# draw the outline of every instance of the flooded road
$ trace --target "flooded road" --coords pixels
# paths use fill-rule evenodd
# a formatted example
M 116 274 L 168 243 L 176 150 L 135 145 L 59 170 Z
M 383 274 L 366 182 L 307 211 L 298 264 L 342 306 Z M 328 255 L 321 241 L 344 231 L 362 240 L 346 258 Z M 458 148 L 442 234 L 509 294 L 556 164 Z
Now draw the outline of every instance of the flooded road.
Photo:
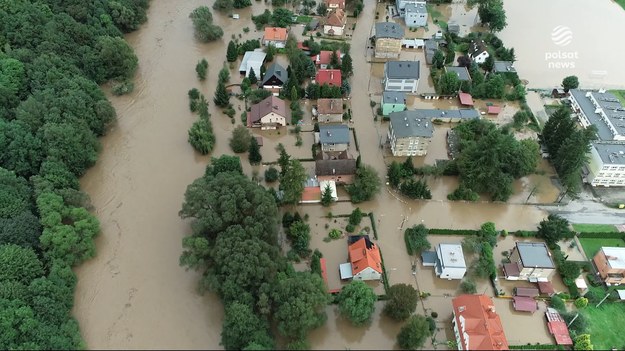
M 507 47 L 514 47 L 517 60 L 515 66 L 521 79 L 528 79 L 530 88 L 551 88 L 560 85 L 563 78 L 569 75 L 577 75 L 580 81 L 580 86 L 586 88 L 621 88 L 625 79 L 625 70 L 621 69 L 622 48 L 613 46 L 618 42 L 622 42 L 622 27 L 625 20 L 625 11 L 613 0 L 554 0 L 550 1 L 534 0 L 504 0 L 508 26 L 498 35 Z M 530 18 L 532 25 L 527 25 Z
M 196 291 L 198 276 L 179 267 L 178 260 L 181 253 L 181 240 L 189 231 L 188 224 L 178 217 L 186 186 L 203 173 L 209 157 L 199 157 L 187 142 L 187 130 L 196 119 L 188 110 L 187 90 L 198 87 L 210 101 L 214 92 L 214 81 L 225 57 L 227 43 L 233 34 L 243 40 L 262 37 L 248 18 L 264 11 L 264 4 L 256 1 L 252 9 L 238 10 L 241 20 L 236 21 L 214 13 L 215 22 L 224 29 L 224 41 L 201 45 L 194 41 L 189 13 L 204 1 L 152 1 L 148 14 L 149 22 L 126 38 L 134 48 L 140 63 L 135 92 L 126 97 L 111 97 L 120 119 L 103 141 L 103 151 L 97 164 L 81 181 L 82 188 L 90 195 L 103 230 L 96 242 L 98 255 L 76 270 L 79 277 L 75 301 L 74 314 L 80 323 L 82 333 L 89 349 L 218 349 L 220 340 L 222 311 L 221 301 L 213 295 L 199 296 Z M 485 221 L 495 221 L 500 229 L 533 229 L 546 213 L 529 206 L 483 203 L 476 204 L 447 202 L 441 189 L 433 201 L 405 201 L 384 187 L 374 201 L 361 205 L 364 212 L 374 211 L 380 246 L 393 283 L 401 281 L 411 265 L 403 243 L 403 228 L 420 223 L 437 228 L 477 228 Z M 370 328 L 356 329 L 336 317 L 333 306 L 328 307 L 328 324 L 312 333 L 310 340 L 315 349 L 340 348 L 344 347 L 390 349 L 395 347 L 395 339 L 399 326 L 388 322 L 380 315 L 381 303 Z M 383 179 L 386 172 L 384 156 L 378 142 L 386 132 L 387 124 L 374 121 L 369 102 L 380 98 L 370 96 L 368 74 L 356 74 L 352 79 L 352 110 L 363 163 L 373 166 Z M 365 46 L 374 20 L 375 0 L 366 0 L 364 9 L 353 37 L 351 53 L 355 72 L 370 72 Z M 235 126 L 241 124 L 239 116 L 243 103 L 233 97 L 236 125 L 211 105 L 212 121 L 217 139 L 214 156 L 229 152 L 228 139 Z M 272 146 L 281 141 L 290 153 L 298 157 L 310 157 L 311 135 L 304 135 L 304 144 L 300 149 L 294 146 L 295 136 L 268 132 L 256 133 L 264 136 L 267 143 L 261 150 L 265 161 L 273 161 L 277 156 Z M 310 214 L 311 227 L 317 236 L 325 235 L 326 213 L 347 214 L 354 208 L 350 203 L 338 203 L 327 209 L 316 206 L 300 206 L 300 212 Z M 210 64 L 207 82 L 198 83 L 194 70 L 195 64 L 204 56 Z M 324 248 L 328 257 L 337 260 L 346 256 L 345 243 Z M 242 159 L 246 173 L 252 174 L 244 153 Z M 238 83 L 241 79 L 234 73 L 230 83 Z M 242 32 L 244 27 L 250 27 L 249 33 Z M 264 167 L 255 167 L 261 174 Z

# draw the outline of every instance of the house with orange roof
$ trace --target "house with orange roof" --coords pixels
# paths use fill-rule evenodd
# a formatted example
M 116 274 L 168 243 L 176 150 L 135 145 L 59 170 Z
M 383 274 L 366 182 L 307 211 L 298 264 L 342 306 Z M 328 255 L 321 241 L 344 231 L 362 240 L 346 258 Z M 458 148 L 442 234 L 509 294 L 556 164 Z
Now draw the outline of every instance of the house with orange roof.
M 380 280 L 382 277 L 382 265 L 380 252 L 378 246 L 371 242 L 367 235 L 361 236 L 353 236 L 349 237 L 350 243 L 348 247 L 349 262 L 339 265 L 341 279 L 366 280 Z
M 452 300 L 453 310 L 453 317 L 452 322 L 458 350 L 508 350 L 509 346 L 503 328 L 499 315 L 496 313 L 493 301 L 487 295 L 475 295 L 465 294 L 457 297 Z
M 345 29 L 346 23 L 346 16 L 345 12 L 341 9 L 335 9 L 330 12 L 326 18 L 323 28 L 323 33 L 327 35 L 334 35 L 339 36 L 343 35 Z
M 278 48 L 285 48 L 288 36 L 288 32 L 287 28 L 275 27 L 265 27 L 264 34 L 262 42 L 264 46 L 272 45 Z

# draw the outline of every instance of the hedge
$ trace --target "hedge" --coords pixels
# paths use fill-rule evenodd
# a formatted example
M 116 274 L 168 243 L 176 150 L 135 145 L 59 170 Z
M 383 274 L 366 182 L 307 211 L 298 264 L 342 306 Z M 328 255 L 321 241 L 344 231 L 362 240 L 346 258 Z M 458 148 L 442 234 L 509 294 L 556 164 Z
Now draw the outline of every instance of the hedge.
M 578 234 L 579 239 L 580 238 L 609 238 L 620 239 L 625 240 L 625 233 L 619 232 L 585 232 Z
M 358 152 L 359 152 L 359 146 L 357 137 L 356 133 L 355 128 L 350 128 L 352 132 L 354 139 L 355 147 Z
M 516 350 L 514 349 L 521 350 L 566 350 L 568 349 L 561 345 L 542 344 L 538 344 L 536 345 L 509 345 L 509 349 L 512 350 Z
M 371 227 L 373 232 L 374 237 L 377 241 L 378 237 L 378 235 L 375 221 L 373 212 L 369 212 L 368 215 L 370 219 L 371 223 Z
M 380 254 L 380 258 L 382 266 L 382 276 L 383 284 L 385 291 L 385 295 L 387 295 L 389 290 L 390 286 L 388 279 L 388 277 L 384 262 L 383 256 L 381 250 L 379 252 Z
M 448 229 L 434 228 L 430 228 L 428 232 L 428 234 L 446 235 L 477 235 L 479 232 L 479 230 L 456 229 Z

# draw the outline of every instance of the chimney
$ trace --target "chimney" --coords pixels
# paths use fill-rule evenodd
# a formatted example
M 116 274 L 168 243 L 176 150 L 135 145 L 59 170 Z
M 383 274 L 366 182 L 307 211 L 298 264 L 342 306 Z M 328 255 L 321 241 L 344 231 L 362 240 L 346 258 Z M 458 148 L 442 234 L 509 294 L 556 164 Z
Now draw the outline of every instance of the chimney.
M 333 111 L 334 100 L 332 100 L 334 99 L 330 100 L 330 110 Z
M 333 175 L 336 174 L 336 171 L 333 167 L 332 172 Z
M 398 100 L 397 96 L 396 98 L 395 96 L 395 102 L 399 101 Z
M 328 129 L 327 134 L 327 136 L 331 136 L 331 133 Z
M 334 73 L 335 72 L 331 71 L 331 78 L 332 82 L 334 80 L 333 77 Z

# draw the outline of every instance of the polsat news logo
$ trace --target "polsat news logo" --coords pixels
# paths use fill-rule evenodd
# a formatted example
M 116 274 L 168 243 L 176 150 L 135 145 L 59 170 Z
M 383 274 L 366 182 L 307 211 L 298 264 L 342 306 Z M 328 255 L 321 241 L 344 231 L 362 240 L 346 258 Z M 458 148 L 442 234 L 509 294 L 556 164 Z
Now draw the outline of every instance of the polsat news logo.
M 547 67 L 553 69 L 575 69 L 575 60 L 578 59 L 578 51 L 570 51 L 556 50 L 554 51 L 549 51 L 545 53 L 545 61 L 547 61 Z M 571 44 L 573 40 L 573 32 L 568 26 L 558 25 L 551 30 L 551 41 L 557 46 L 563 48 Z

